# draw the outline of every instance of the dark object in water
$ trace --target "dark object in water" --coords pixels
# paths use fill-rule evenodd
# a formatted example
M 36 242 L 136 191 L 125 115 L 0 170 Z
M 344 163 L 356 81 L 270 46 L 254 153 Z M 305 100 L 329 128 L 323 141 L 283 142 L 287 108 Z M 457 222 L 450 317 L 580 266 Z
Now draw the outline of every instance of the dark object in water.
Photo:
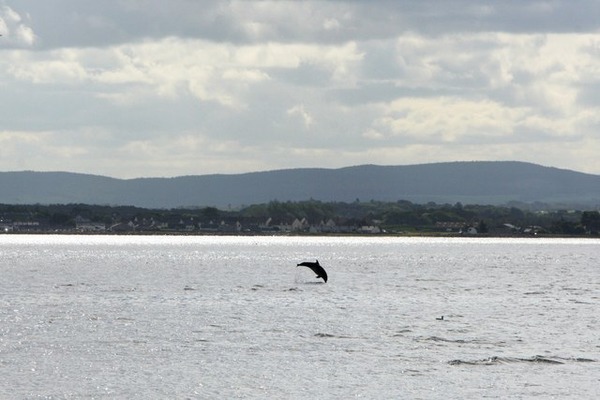
M 317 259 L 316 262 L 303 262 L 296 265 L 299 266 L 304 266 L 310 268 L 311 270 L 317 274 L 317 278 L 322 278 L 326 283 L 328 278 L 326 271 L 323 268 L 319 263 Z
M 444 320 L 444 316 L 443 315 L 440 317 L 436 317 L 436 320 Z

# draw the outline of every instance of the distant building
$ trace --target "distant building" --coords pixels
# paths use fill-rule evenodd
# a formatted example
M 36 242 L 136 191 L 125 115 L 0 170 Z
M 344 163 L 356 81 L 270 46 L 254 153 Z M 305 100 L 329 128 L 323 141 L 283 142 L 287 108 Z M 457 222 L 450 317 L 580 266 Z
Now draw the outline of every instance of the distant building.
M 40 228 L 40 223 L 37 221 L 16 221 L 12 223 L 13 227 L 13 231 L 38 231 L 42 228 Z
M 358 231 L 360 232 L 358 233 L 375 234 L 381 233 L 381 231 L 380 227 L 376 226 L 361 226 Z
M 12 232 L 13 230 L 13 226 L 12 222 L 8 221 L 2 221 L 4 220 L 0 221 L 0 232 Z
M 88 219 L 84 218 L 78 215 L 75 219 L 75 227 L 77 231 L 84 232 L 102 232 L 106 231 L 106 224 L 98 222 L 94 222 Z
M 471 235 L 476 235 L 478 234 L 478 230 L 474 227 L 469 227 L 462 231 L 461 232 L 462 234 Z
M 459 231 L 464 228 L 465 224 L 464 222 L 457 222 L 443 221 L 439 221 L 435 223 L 435 227 L 440 230 L 443 230 L 449 232 L 455 231 Z

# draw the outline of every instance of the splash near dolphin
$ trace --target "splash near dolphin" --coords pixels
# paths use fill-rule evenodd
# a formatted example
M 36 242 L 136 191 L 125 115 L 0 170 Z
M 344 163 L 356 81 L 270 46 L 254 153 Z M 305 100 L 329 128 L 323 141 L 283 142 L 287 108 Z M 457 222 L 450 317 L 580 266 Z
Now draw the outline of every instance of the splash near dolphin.
M 317 274 L 316 278 L 322 278 L 326 283 L 328 279 L 327 273 L 321 265 L 320 265 L 318 260 L 315 261 L 317 262 L 303 262 L 296 265 L 299 266 L 304 266 L 310 268 L 311 270 Z

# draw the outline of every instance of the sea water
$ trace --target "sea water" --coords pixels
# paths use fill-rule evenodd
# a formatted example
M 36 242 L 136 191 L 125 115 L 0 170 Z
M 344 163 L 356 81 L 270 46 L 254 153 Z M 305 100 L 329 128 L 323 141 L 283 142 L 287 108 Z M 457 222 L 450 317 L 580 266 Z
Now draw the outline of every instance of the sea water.
M 240 237 L 4 235 L 0 237 L 0 399 L 201 399 L 236 398 L 319 399 L 362 398 L 370 399 L 597 398 L 600 394 L 600 240 L 546 239 L 343 237 Z M 295 264 L 317 259 L 330 277 L 326 284 L 307 268 Z

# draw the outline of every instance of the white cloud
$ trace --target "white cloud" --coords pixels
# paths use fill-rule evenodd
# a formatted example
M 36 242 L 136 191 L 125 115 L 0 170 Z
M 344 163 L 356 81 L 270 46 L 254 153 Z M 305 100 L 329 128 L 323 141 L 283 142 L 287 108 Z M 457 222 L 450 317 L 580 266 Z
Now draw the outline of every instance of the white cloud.
M 69 170 L 69 162 L 77 161 L 79 157 L 89 154 L 91 148 L 73 143 L 68 145 L 64 145 L 59 132 L 46 131 L 0 131 L 0 153 L 1 157 L 0 166 L 1 170 Z M 40 168 L 40 165 L 45 165 L 45 167 Z
M 341 23 L 335 18 L 326 18 L 323 23 L 323 28 L 328 31 L 340 29 L 341 25 Z
M 22 19 L 20 15 L 11 8 L 7 6 L 2 6 L 1 9 L 2 14 L 5 21 L 7 21 L 12 24 L 18 24 L 20 23 Z
M 63 51 L 55 51 L 41 57 L 32 57 L 29 53 L 23 52 L 13 52 L 10 58 L 11 64 L 8 68 L 8 72 L 17 79 L 37 84 L 79 84 L 86 80 L 88 76 L 88 72 L 85 67 L 77 59 L 77 51 L 73 50 L 65 50 Z
M 411 141 L 420 140 L 427 142 L 433 141 L 454 142 L 473 137 L 498 137 L 513 133 L 515 123 L 525 115 L 526 109 L 510 109 L 490 100 L 465 100 L 453 97 L 442 97 L 433 99 L 421 98 L 407 98 L 394 101 L 387 106 L 382 117 L 375 122 L 376 127 L 392 136 L 402 136 L 411 137 Z
M 574 134 L 595 114 L 586 110 L 577 102 L 582 83 L 597 80 L 590 71 L 598 71 L 600 60 L 589 55 L 589 43 L 598 39 L 599 35 L 512 35 L 488 33 L 466 37 L 449 35 L 441 39 L 429 39 L 412 35 L 398 39 L 397 51 L 400 66 L 404 67 L 404 74 L 393 80 L 396 87 L 420 88 L 426 93 L 437 90 L 442 95 L 417 97 L 402 97 L 391 101 L 382 108 L 382 115 L 375 122 L 375 129 L 385 128 L 391 135 L 409 135 L 430 139 L 439 138 L 445 141 L 454 141 L 463 135 L 509 136 L 522 126 L 554 134 Z
M 35 83 L 54 84 L 66 83 L 73 84 L 84 82 L 114 85 L 139 85 L 148 87 L 157 96 L 176 97 L 190 93 L 202 101 L 215 101 L 225 106 L 240 107 L 244 105 L 243 96 L 252 85 L 271 79 L 267 70 L 275 68 L 295 69 L 305 62 L 320 66 L 329 72 L 336 85 L 353 85 L 356 80 L 356 66 L 361 57 L 355 44 L 351 43 L 339 47 L 331 46 L 270 43 L 246 46 L 221 45 L 200 40 L 179 40 L 175 38 L 168 38 L 158 42 L 145 42 L 101 49 L 64 49 L 32 54 L 20 51 L 12 54 L 12 64 L 8 70 L 15 78 Z M 131 103 L 136 91 L 120 94 L 100 93 L 100 97 L 119 99 L 120 104 Z M 147 100 L 148 90 L 139 90 L 140 100 Z
M 18 39 L 23 43 L 29 46 L 31 46 L 35 43 L 36 39 L 36 35 L 35 34 L 31 28 L 23 25 L 19 25 L 16 29 L 15 34 Z
M 287 114 L 291 116 L 299 116 L 302 120 L 304 124 L 305 128 L 309 129 L 314 122 L 313 117 L 305 110 L 305 106 L 302 104 L 298 104 L 287 110 Z
M 23 17 L 12 8 L 5 5 L 0 5 L 0 34 L 3 35 L 10 44 L 17 46 L 31 46 L 35 44 L 37 38 L 32 28 L 27 24 L 28 22 L 24 21 Z

